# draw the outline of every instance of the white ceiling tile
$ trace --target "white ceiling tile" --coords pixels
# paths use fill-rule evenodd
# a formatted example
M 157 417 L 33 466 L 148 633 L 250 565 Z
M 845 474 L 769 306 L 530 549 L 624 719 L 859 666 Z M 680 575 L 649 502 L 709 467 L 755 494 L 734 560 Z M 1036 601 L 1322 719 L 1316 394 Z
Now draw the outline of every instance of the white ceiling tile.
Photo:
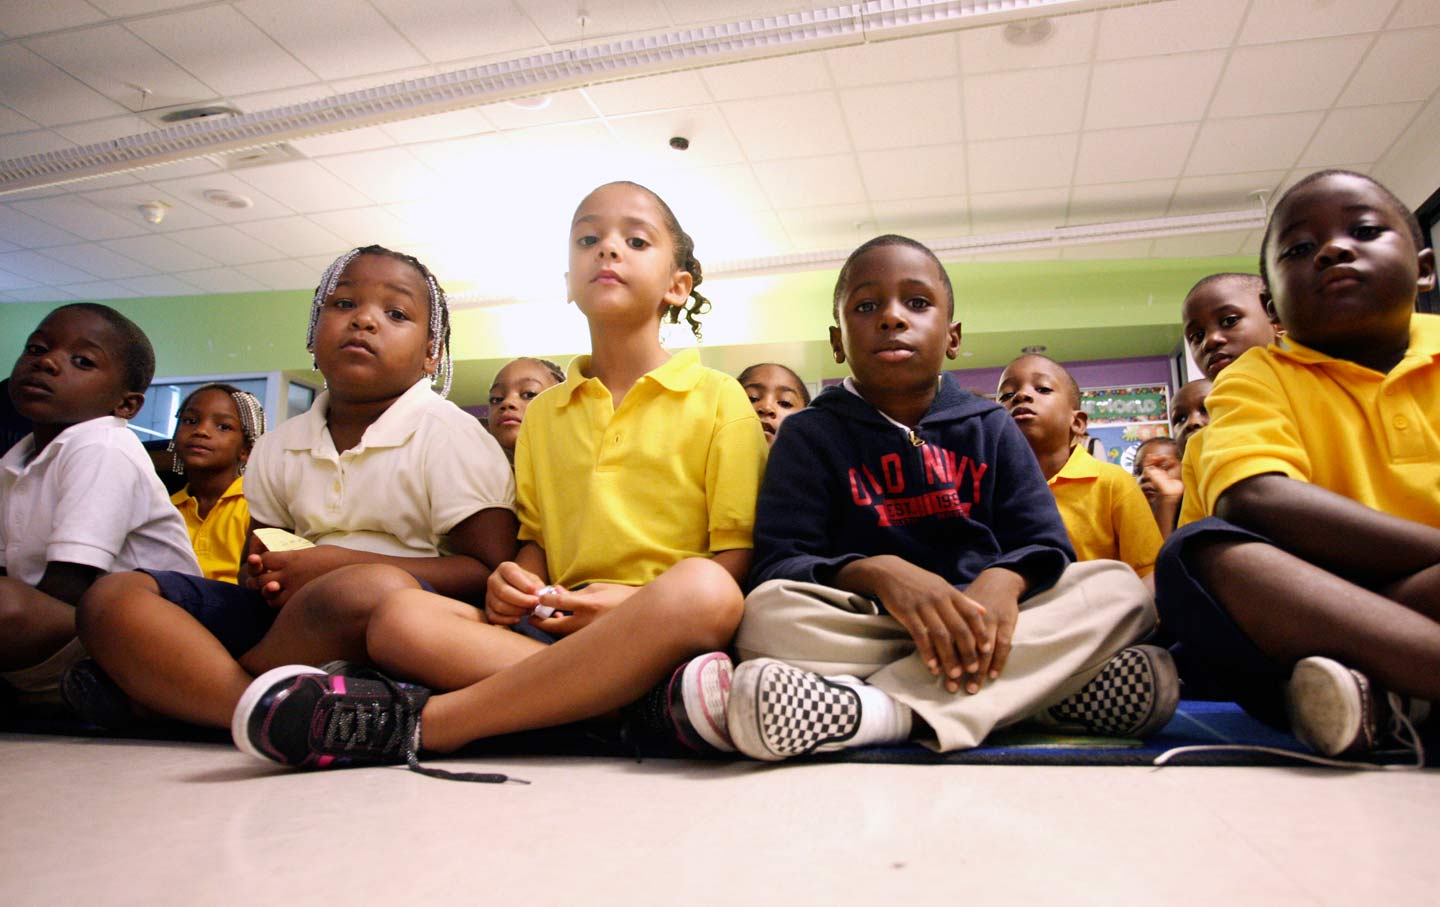
M 208 5 L 201 8 L 131 21 L 125 26 L 222 95 L 248 94 L 314 82 L 317 76 L 276 43 L 258 27 L 229 5 Z
M 963 195 L 966 189 L 963 144 L 943 145 L 859 153 L 858 160 L 868 197 L 873 201 L 923 198 L 935 195 L 948 196 Z
M 34 287 L 34 288 L 11 290 L 4 294 L 6 301 L 19 302 L 65 302 L 78 298 L 67 290 L 51 287 Z
M 16 202 L 0 203 L 0 239 L 23 248 L 34 248 L 74 243 L 82 238 L 15 209 Z
M 7 253 L 0 253 L 0 269 L 31 281 L 48 285 L 61 285 L 93 280 L 93 275 L 36 252 L 25 250 Z
M 1413 119 L 1423 105 L 1418 102 L 1414 103 L 1337 109 L 1331 111 L 1299 162 L 1300 166 L 1331 167 L 1342 161 L 1377 161 L 1382 157 Z
M 921 81 L 956 76 L 959 71 L 958 45 L 955 36 L 946 34 L 906 38 L 839 48 L 823 52 L 836 86 L 843 88 L 888 83 Z
M 432 62 L 448 61 L 474 56 L 479 47 L 493 53 L 511 53 L 543 47 L 546 38 L 510 0 L 430 0 L 422 5 L 409 0 L 372 0 L 374 6 L 413 44 Z
M 151 182 L 162 180 L 175 179 L 221 172 L 221 166 L 209 158 L 202 157 L 159 165 L 155 167 L 148 168 L 144 171 L 146 179 Z
M 972 232 L 977 235 L 1049 229 L 1060 226 L 1064 222 L 1068 191 L 1062 188 L 1012 192 L 976 194 L 969 197 Z
M 1038 44 L 1023 46 L 1012 44 L 1003 38 L 1005 25 L 960 31 L 960 55 L 963 71 L 967 74 L 1007 70 L 1049 67 L 1090 62 L 1096 26 L 1096 14 L 1089 13 L 1053 18 L 1054 31 L 1048 39 Z
M 245 0 L 233 4 L 237 9 L 310 69 L 324 79 L 339 79 L 423 65 L 425 60 L 372 6 L 362 0 L 309 0 L 301 4 L 289 0 Z
M 6 74 L 5 104 L 30 119 L 44 126 L 103 118 L 124 113 L 125 109 L 64 72 L 41 57 L 17 43 L 0 45 L 0 71 Z
M 477 107 L 403 120 L 382 125 L 380 128 L 397 142 L 404 144 L 454 139 L 494 131 L 494 127 Z
M 767 211 L 747 211 L 738 219 L 711 229 L 711 220 L 708 216 L 700 223 L 685 225 L 696 241 L 696 249 L 706 266 L 728 260 L 785 254 L 795 249 L 777 214 Z
M 745 160 L 739 146 L 720 112 L 713 105 L 611 118 L 608 123 L 619 140 L 643 158 L 648 157 L 656 158 L 658 163 L 679 166 L 708 166 L 738 163 Z M 688 150 L 678 152 L 668 146 L 669 139 L 676 136 L 686 137 L 690 143 Z
M 852 249 L 877 234 L 869 205 L 862 204 L 836 205 L 777 211 L 778 216 L 798 251 L 839 250 Z
M 670 19 L 662 4 L 656 0 L 586 0 L 583 7 L 588 17 L 583 27 L 578 21 L 576 5 L 569 3 L 557 3 L 552 0 L 516 0 L 516 5 L 522 8 L 549 43 L 563 43 L 583 40 L 587 43 L 597 42 L 611 36 L 629 36 L 636 32 L 666 29 L 670 24 Z
M 971 192 L 996 192 L 1065 186 L 1070 183 L 1078 142 L 1078 135 L 1066 135 L 1023 138 L 969 143 L 967 156 Z
M 1227 231 L 1222 232 L 1197 234 L 1157 238 L 1154 242 L 1153 253 L 1155 257 L 1183 258 L 1198 258 L 1243 255 L 1242 247 L 1252 231 Z
M 855 149 L 873 150 L 959 142 L 965 138 L 960 115 L 960 88 L 955 78 L 905 84 L 846 89 L 840 92 L 841 102 Z M 804 128 L 807 124 L 801 119 L 796 125 Z
M 0 242 L 0 252 L 5 252 L 16 251 L 20 248 L 10 243 Z
M 1293 165 L 1314 134 L 1324 114 L 1314 112 L 1239 119 L 1210 120 L 1202 125 L 1186 169 L 1187 175 L 1202 175 L 1276 169 L 1287 169 Z
M 393 147 L 397 144 L 395 139 L 380 126 L 372 126 L 332 133 L 294 140 L 289 143 L 308 157 L 317 158 L 333 155 Z
M 0 135 L 17 132 L 31 131 L 39 128 L 39 124 L 28 119 L 6 106 L 0 104 Z
M 1066 226 L 1155 218 L 1164 215 L 1176 186 L 1176 180 L 1170 179 L 1075 186 L 1071 193 Z
M 195 0 L 88 0 L 94 5 L 114 18 L 136 16 L 193 4 Z
M 1074 182 L 1080 184 L 1120 182 L 1126 180 L 1152 180 L 1178 177 L 1183 169 L 1197 129 L 1197 124 L 1185 123 L 1124 129 L 1088 131 L 1082 135 Z
M 153 297 L 199 295 L 200 291 L 198 287 L 177 277 L 165 273 L 148 277 L 132 278 L 116 281 L 116 283 L 140 296 Z
M 296 213 L 287 206 L 268 196 L 229 173 L 214 172 L 185 178 L 152 182 L 157 188 L 174 195 L 220 221 L 229 223 L 278 217 Z M 253 202 L 250 208 L 235 209 L 215 205 L 205 199 L 204 193 L 211 188 L 244 196 Z
M 1100 60 L 1176 53 L 1229 47 L 1233 41 L 1250 0 L 1172 0 L 1167 2 L 1105 10 L 1101 13 L 1096 58 Z
M 474 178 L 476 174 L 494 166 L 496 161 L 504 155 L 507 147 L 505 138 L 497 134 L 487 134 L 456 140 L 423 143 L 407 146 L 406 150 L 414 155 L 439 175 L 452 181 L 463 182 Z
M 309 215 L 309 219 L 343 239 L 352 248 L 376 243 L 384 245 L 397 241 L 403 246 L 405 227 L 401 220 L 378 205 L 347 210 L 318 213 Z M 311 283 L 317 282 L 319 274 L 311 275 Z
M 1356 34 L 1378 30 L 1396 4 L 1396 0 L 1263 0 L 1252 4 L 1239 38 L 1240 44 L 1257 44 L 1305 38 Z
M 28 155 L 60 150 L 74 147 L 75 143 L 48 129 L 11 134 L 4 137 L 4 153 L 6 157 L 22 157 Z
M 282 250 L 289 256 L 324 255 L 331 259 L 350 248 L 343 239 L 303 216 L 237 224 L 236 229 L 268 245 Z
M 26 46 L 109 98 L 133 111 L 156 107 L 166 107 L 215 98 L 217 91 L 199 81 L 119 24 L 111 24 L 26 40 Z M 137 90 L 142 85 L 149 93 Z
M 767 210 L 769 206 L 751 165 L 728 165 L 696 169 L 692 174 L 695 184 L 705 187 L 717 196 L 726 199 L 727 203 L 742 211 Z
M 21 37 L 48 31 L 80 26 L 104 20 L 105 16 L 84 0 L 20 0 L 0 3 L 0 32 L 11 37 Z
M 234 227 L 226 225 L 171 233 L 166 235 L 179 243 L 223 265 L 238 265 L 289 257 L 291 249 L 284 253 L 272 246 L 240 231 Z
M 206 293 L 236 293 L 268 290 L 268 286 L 250 276 L 230 268 L 219 268 L 184 272 L 178 276 Z
M 1258 258 L 1260 251 L 1260 247 L 1263 240 L 1264 233 L 1264 229 L 1257 229 L 1249 232 L 1240 249 L 1237 254 L 1254 256 Z
M 162 235 L 148 235 L 107 241 L 101 244 L 111 251 L 139 262 L 158 272 L 172 272 L 213 267 L 219 263 L 191 250 Z
M 131 298 L 142 295 L 111 281 L 97 281 L 84 283 L 68 285 L 66 289 L 80 299 L 94 301 L 109 300 Z
M 824 90 L 834 86 L 821 54 L 808 53 L 746 62 L 702 69 L 699 73 L 714 99 L 720 101 L 747 99 Z
M 350 250 L 346 248 L 333 255 L 302 256 L 296 259 L 300 264 L 313 274 L 318 275 L 311 282 L 318 284 L 319 278 L 340 255 Z
M 719 105 L 747 157 L 752 161 L 821 155 L 845 150 L 850 147 L 850 139 L 836 94 L 831 92 L 731 101 Z
M 227 99 L 231 104 L 244 113 L 250 113 L 309 102 L 330 97 L 334 92 L 326 82 L 313 82 L 307 85 L 249 93 L 230 92 Z
M 1401 0 L 1401 3 L 1387 25 L 1390 29 L 1430 25 L 1440 25 L 1440 0 Z
M 236 270 L 272 290 L 312 290 L 319 281 L 321 273 L 292 260 L 277 261 L 237 266 Z M 365 245 L 369 243 L 357 243 L 357 245 Z
M 1129 240 L 1068 247 L 1063 249 L 1062 258 L 1068 260 L 1129 260 L 1150 258 L 1153 240 Z
M 134 116 L 127 115 L 100 120 L 56 127 L 54 131 L 77 145 L 85 145 L 102 142 L 152 131 L 154 127 L 141 118 Z
M 948 196 L 936 195 L 925 198 L 876 202 L 872 205 L 876 221 L 874 233 L 891 232 L 922 239 L 952 238 L 971 234 L 969 204 L 964 196 L 954 195 Z
M 169 193 L 149 184 L 135 183 L 104 190 L 78 192 L 79 196 L 99 206 L 111 214 L 137 226 L 133 233 L 180 230 L 211 225 L 218 223 L 213 216 Z M 168 205 L 161 226 L 155 227 L 145 222 L 138 206 L 158 201 Z M 89 187 L 89 182 L 78 185 L 82 187 Z
M 0 291 L 6 291 L 6 300 L 10 299 L 8 293 L 14 290 L 37 286 L 37 281 L 0 269 Z
M 866 193 L 853 155 L 846 154 L 824 157 L 792 159 L 756 163 L 754 167 L 755 173 L 767 196 L 775 208 L 797 208 L 821 205 L 862 203 L 866 201 Z
M 88 240 L 97 240 L 136 235 L 147 232 L 148 227 L 136 211 L 134 218 L 121 217 L 80 196 L 64 195 L 39 200 L 14 203 L 16 209 Z
M 1072 132 L 1080 129 L 1088 74 L 1087 66 L 1062 67 L 975 75 L 964 80 L 964 115 L 967 135 L 973 140 L 981 140 Z M 936 111 L 936 116 L 944 117 L 949 110 Z
M 295 161 L 235 171 L 237 178 L 273 198 L 283 200 L 284 204 L 296 211 L 304 213 L 353 207 L 367 203 L 369 199 L 361 192 L 314 161 Z
M 1098 64 L 1094 67 L 1085 118 L 1085 128 L 1098 129 L 1194 121 L 1202 120 L 1226 59 L 1225 52 L 1204 52 L 1157 57 L 1145 57 Z
M 529 109 L 506 102 L 485 105 L 480 108 L 488 120 L 500 129 L 515 130 L 530 127 L 591 119 L 598 115 L 578 90 L 568 90 L 549 95 L 549 103 L 541 109 Z
M 319 164 L 376 203 L 401 202 L 423 197 L 432 192 L 443 191 L 434 173 L 417 158 L 401 147 L 326 157 Z
M 604 115 L 612 116 L 677 108 L 685 108 L 709 104 L 711 96 L 698 72 L 686 71 L 589 86 L 586 90 L 591 99 Z
M 1418 29 L 1381 34 L 1338 102 L 1346 106 L 1419 100 L 1427 100 L 1440 86 L 1440 68 L 1434 64 L 1440 44 L 1440 29 Z
M 1334 103 L 1359 63 L 1372 39 L 1368 36 L 1353 36 L 1236 49 L 1232 55 L 1211 105 L 1210 117 L 1225 117 L 1283 113 L 1326 109 Z
M 700 23 L 720 21 L 732 21 L 781 15 L 787 13 L 813 9 L 815 4 L 806 0 L 730 0 L 722 5 L 710 0 L 664 0 L 664 4 L 677 27 L 687 27 Z
M 42 254 L 102 279 L 113 279 L 143 276 L 153 273 L 151 268 L 94 243 L 48 248 Z
M 1179 181 L 1168 215 L 1188 215 L 1260 208 L 1260 201 L 1250 193 L 1258 191 L 1269 193 L 1269 200 L 1273 204 L 1277 187 L 1285 175 L 1285 171 L 1260 171 L 1216 176 L 1188 177 Z

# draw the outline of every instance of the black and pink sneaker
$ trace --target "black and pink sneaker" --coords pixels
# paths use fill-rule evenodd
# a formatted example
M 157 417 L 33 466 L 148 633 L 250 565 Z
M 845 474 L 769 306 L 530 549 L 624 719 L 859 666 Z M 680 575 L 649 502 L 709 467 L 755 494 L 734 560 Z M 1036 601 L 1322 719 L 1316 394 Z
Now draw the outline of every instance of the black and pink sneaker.
M 736 751 L 728 729 L 726 714 L 733 670 L 731 659 L 723 652 L 711 652 L 691 659 L 678 666 L 673 673 L 627 710 L 632 718 L 636 719 L 644 736 L 664 744 L 680 743 L 686 749 L 702 754 L 729 753 Z

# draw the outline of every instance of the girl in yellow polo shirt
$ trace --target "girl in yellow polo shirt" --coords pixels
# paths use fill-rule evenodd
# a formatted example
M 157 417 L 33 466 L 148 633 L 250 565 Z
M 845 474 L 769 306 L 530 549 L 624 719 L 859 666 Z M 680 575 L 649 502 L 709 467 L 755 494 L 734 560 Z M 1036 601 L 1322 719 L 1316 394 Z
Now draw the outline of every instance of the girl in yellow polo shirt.
M 685 319 L 697 336 L 707 301 L 693 290 L 702 280 L 692 241 L 658 195 L 631 182 L 601 185 L 581 202 L 570 223 L 567 289 L 588 324 L 593 352 L 571 362 L 565 382 L 534 398 L 522 424 L 514 456 L 521 549 L 490 575 L 485 609 L 419 590 L 390 594 L 370 620 L 366 643 L 370 661 L 406 684 L 370 672 L 318 673 L 312 668 L 279 669 L 251 685 L 235 718 L 236 736 L 249 735 L 246 751 L 283 764 L 306 767 L 415 762 L 417 749 L 450 752 L 476 739 L 606 716 L 626 708 L 632 729 L 699 750 L 734 750 L 724 717 L 732 666 L 725 652 L 744 612 L 740 584 L 749 569 L 755 504 L 768 450 L 759 421 L 737 380 L 702 366 L 694 349 L 671 356 L 658 340 L 662 321 Z M 511 631 L 523 622 L 548 638 Z
M 210 384 L 193 391 L 181 404 L 175 436 L 169 447 L 174 454 L 174 471 L 187 477 L 187 485 L 170 498 L 182 514 L 204 577 L 234 584 L 248 533 L 249 511 L 243 493 L 242 476 L 255 440 L 265 431 L 265 414 L 258 398 L 229 384 Z

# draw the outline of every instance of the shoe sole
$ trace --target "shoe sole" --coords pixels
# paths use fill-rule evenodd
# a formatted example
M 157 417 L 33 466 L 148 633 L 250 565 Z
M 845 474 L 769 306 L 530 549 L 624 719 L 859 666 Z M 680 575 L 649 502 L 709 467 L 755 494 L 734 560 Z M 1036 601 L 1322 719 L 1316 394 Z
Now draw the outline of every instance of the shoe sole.
M 288 679 L 306 674 L 324 674 L 313 667 L 297 665 L 288 665 L 272 669 L 259 676 L 249 685 L 239 701 L 233 714 L 230 729 L 233 742 L 242 752 L 268 763 L 276 763 L 274 759 L 255 746 L 249 739 L 248 727 L 251 716 L 267 693 L 276 685 Z
M 1325 657 L 1308 657 L 1297 662 L 1286 688 L 1286 707 L 1292 733 L 1313 750 L 1325 756 L 1338 756 L 1362 745 L 1368 718 L 1368 697 L 1363 695 L 1353 672 L 1338 662 Z
M 692 659 L 681 668 L 670 692 L 672 713 L 677 723 L 684 725 L 676 728 L 677 733 L 683 741 L 691 734 L 698 737 L 709 747 L 720 752 L 732 753 L 736 750 L 728 729 L 727 708 L 732 686 L 733 666 L 728 654 L 715 652 Z
M 1151 714 L 1132 733 L 1138 737 L 1148 737 L 1158 732 L 1171 721 L 1179 704 L 1179 675 L 1172 655 L 1167 649 L 1157 646 L 1143 645 L 1132 647 L 1145 656 L 1152 679 L 1154 698 Z
M 858 695 L 851 689 L 775 659 L 762 658 L 743 663 L 735 668 L 727 714 L 731 737 L 737 749 L 748 757 L 763 761 L 777 761 L 807 754 L 826 744 L 842 743 L 854 737 L 859 728 L 862 711 Z

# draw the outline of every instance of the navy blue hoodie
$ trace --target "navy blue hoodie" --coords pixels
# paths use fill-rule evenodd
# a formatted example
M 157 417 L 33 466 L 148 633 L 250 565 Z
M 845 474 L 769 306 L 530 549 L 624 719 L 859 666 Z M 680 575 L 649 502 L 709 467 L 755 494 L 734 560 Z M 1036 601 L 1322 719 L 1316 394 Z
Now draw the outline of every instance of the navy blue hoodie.
M 952 376 L 946 375 L 928 411 L 912 432 L 901 428 L 852 391 L 838 386 L 825 390 L 810 407 L 786 418 L 773 445 L 757 505 L 752 580 L 755 585 L 773 579 L 790 579 L 832 585 L 835 573 L 848 562 L 883 554 L 895 555 L 963 587 L 989 566 L 1003 566 L 1027 577 L 1030 596 L 1052 586 L 1074 556 L 1062 519 L 1035 457 L 1010 415 L 1001 406 L 963 390 Z

